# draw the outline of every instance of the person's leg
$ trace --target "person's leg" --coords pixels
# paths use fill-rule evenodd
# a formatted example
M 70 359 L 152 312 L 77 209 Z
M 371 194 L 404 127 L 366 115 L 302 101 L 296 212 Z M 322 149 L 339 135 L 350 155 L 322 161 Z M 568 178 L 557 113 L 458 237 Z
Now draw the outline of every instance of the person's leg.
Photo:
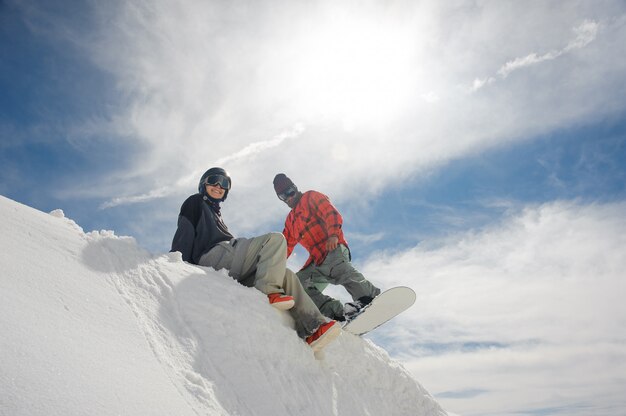
M 336 249 L 329 253 L 321 266 L 318 266 L 319 271 L 325 275 L 327 281 L 332 284 L 343 285 L 354 300 L 357 300 L 366 297 L 373 298 L 380 294 L 380 289 L 376 287 L 363 276 L 350 262 L 349 251 L 344 245 L 340 245 Z
M 295 303 L 294 307 L 289 311 L 296 324 L 296 331 L 302 339 L 313 333 L 323 324 L 327 322 L 327 320 L 314 303 L 305 290 L 294 272 L 289 269 L 285 269 L 283 284 L 284 289 L 286 294 L 294 297 Z
M 254 287 L 266 294 L 279 293 L 285 293 L 283 286 L 283 282 L 286 268 L 286 243 L 283 235 L 279 233 L 271 233 L 249 239 L 249 243 L 245 255 L 242 259 L 243 263 L 241 270 L 242 278 L 254 275 Z
M 226 269 L 230 271 L 233 262 L 234 252 L 234 248 L 231 242 L 225 241 L 218 244 L 200 258 L 198 262 L 199 266 L 211 267 L 217 270 Z
M 306 268 L 298 272 L 297 276 L 307 294 L 323 315 L 331 319 L 344 320 L 343 304 L 338 300 L 323 294 L 320 288 L 328 284 L 328 281 L 324 275 L 319 272 L 313 263 Z
M 271 233 L 250 239 L 242 269 L 242 277 L 254 275 L 254 287 L 266 294 L 277 293 L 283 293 L 294 298 L 294 307 L 288 310 L 295 322 L 298 335 L 304 338 L 316 331 L 319 327 L 327 321 L 307 294 L 295 274 L 290 270 L 286 268 L 286 242 L 282 233 Z

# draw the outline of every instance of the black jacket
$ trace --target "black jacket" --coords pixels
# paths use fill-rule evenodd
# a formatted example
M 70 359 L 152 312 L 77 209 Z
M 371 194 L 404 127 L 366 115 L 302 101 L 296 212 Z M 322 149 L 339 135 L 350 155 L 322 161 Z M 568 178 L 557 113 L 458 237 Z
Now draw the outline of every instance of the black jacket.
M 216 245 L 223 241 L 230 241 L 233 237 L 228 230 L 221 217 L 217 204 L 213 204 L 199 193 L 190 196 L 182 205 L 178 219 L 178 226 L 172 242 L 171 251 L 178 251 L 182 253 L 183 260 L 197 265 L 201 257 Z

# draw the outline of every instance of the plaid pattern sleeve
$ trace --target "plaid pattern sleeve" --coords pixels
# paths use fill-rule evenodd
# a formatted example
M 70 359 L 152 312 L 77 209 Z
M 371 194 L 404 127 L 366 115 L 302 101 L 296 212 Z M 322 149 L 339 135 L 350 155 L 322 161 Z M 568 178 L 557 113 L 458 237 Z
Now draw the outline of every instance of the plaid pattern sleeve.
M 283 230 L 283 234 L 286 240 L 287 244 L 287 257 L 289 257 L 292 253 L 295 247 L 298 242 L 295 237 L 293 232 L 292 231 L 292 227 L 288 226 L 292 223 L 289 219 L 291 217 L 291 213 L 290 213 L 285 223 L 285 226 Z
M 298 205 L 291 211 L 286 220 L 283 233 L 287 241 L 288 255 L 292 253 L 294 247 L 299 242 L 309 253 L 309 258 L 303 267 L 307 267 L 310 263 L 321 264 L 326 256 L 326 242 L 330 236 L 337 236 L 340 244 L 347 245 L 342 229 L 343 220 L 339 212 L 332 204 L 327 196 L 315 191 L 309 191 L 304 193 Z

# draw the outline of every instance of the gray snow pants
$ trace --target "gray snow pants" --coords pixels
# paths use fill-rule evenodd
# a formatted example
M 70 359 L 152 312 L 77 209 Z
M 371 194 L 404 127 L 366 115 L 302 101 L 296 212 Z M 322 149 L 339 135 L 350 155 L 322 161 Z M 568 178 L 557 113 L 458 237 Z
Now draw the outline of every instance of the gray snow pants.
M 289 311 L 296 324 L 296 330 L 301 339 L 311 334 L 321 325 L 327 321 L 307 294 L 295 273 L 286 267 L 286 242 L 284 236 L 280 233 L 269 233 L 258 237 L 250 238 L 239 238 L 220 243 L 200 258 L 199 265 L 203 266 L 212 267 L 216 270 L 225 269 L 229 271 L 229 275 L 243 285 L 249 287 L 254 287 L 265 294 L 278 293 L 283 293 L 294 297 L 295 305 Z
M 323 263 L 319 265 L 311 264 L 297 273 L 299 279 L 308 294 L 323 315 L 333 319 L 344 315 L 343 305 L 340 301 L 322 293 L 327 284 L 342 285 L 355 301 L 364 296 L 374 297 L 380 294 L 380 289 L 373 285 L 357 270 L 353 266 L 350 261 L 349 249 L 345 245 L 340 245 L 328 254 Z

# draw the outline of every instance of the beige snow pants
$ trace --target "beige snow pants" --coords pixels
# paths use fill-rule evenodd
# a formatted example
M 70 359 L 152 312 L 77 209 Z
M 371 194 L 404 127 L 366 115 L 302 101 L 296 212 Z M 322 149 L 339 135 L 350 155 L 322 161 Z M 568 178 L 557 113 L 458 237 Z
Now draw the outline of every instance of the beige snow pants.
M 314 332 L 319 326 L 327 321 L 305 291 L 295 273 L 286 267 L 286 242 L 284 236 L 280 233 L 270 233 L 252 238 L 240 238 L 220 243 L 200 258 L 199 265 L 210 267 L 219 270 L 223 268 L 229 270 L 229 275 L 243 285 L 256 288 L 264 294 L 283 293 L 294 297 L 295 305 L 289 312 L 295 321 L 298 335 L 303 338 Z

